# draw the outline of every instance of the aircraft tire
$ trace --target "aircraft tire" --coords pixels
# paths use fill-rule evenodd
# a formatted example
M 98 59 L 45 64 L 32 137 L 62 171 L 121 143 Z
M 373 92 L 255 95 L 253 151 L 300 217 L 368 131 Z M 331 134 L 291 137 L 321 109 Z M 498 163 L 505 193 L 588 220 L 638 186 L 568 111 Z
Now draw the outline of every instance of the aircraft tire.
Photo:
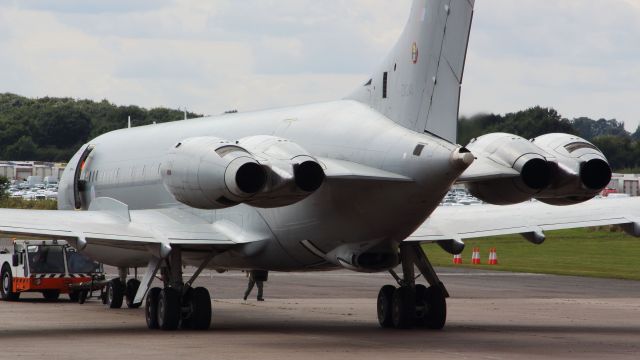
M 192 329 L 192 325 L 191 320 L 193 316 L 193 311 L 191 310 L 190 312 L 186 314 L 187 315 L 183 317 L 180 322 L 180 328 L 183 329 Z M 187 306 L 191 308 L 192 297 L 194 289 L 190 287 L 188 287 L 185 293 L 182 298 L 182 302 L 183 306 Z
M 174 330 L 178 328 L 181 316 L 181 309 L 180 294 L 175 288 L 165 287 L 161 292 L 158 302 L 157 312 L 158 324 L 160 329 L 165 330 Z
M 396 289 L 393 285 L 384 285 L 380 290 L 378 294 L 377 301 L 377 315 L 379 323 L 382 328 L 389 328 L 393 327 L 392 307 L 393 303 L 393 295 Z
M 42 294 L 45 299 L 49 301 L 56 301 L 58 300 L 60 295 L 60 291 L 58 290 L 46 290 L 42 291 Z
M 12 292 L 12 285 L 13 279 L 11 269 L 6 262 L 2 267 L 1 271 L 0 276 L 2 282 L 2 286 L 0 286 L 0 296 L 3 300 L 10 301 L 15 301 L 19 299 L 20 293 Z
M 124 287 L 121 280 L 117 278 L 108 282 L 107 287 L 107 305 L 111 308 L 121 308 L 122 306 L 124 295 Z
M 190 306 L 192 310 L 191 312 L 190 323 L 192 329 L 197 330 L 206 330 L 210 327 L 212 316 L 212 312 L 211 297 L 208 290 L 203 287 L 196 287 L 193 291 L 190 297 Z
M 162 291 L 159 287 L 155 287 L 150 289 L 147 295 L 145 306 L 145 316 L 147 325 L 149 329 L 159 329 L 158 318 L 158 302 L 160 295 Z
M 80 304 L 84 304 L 88 298 L 89 292 L 88 290 L 82 290 L 79 295 L 78 302 Z
M 415 287 L 416 311 L 416 319 L 415 326 L 422 327 L 426 326 L 425 322 L 426 320 L 426 314 L 429 308 L 426 298 L 427 288 L 424 284 L 416 284 Z
M 132 278 L 127 281 L 126 286 L 125 294 L 126 304 L 128 308 L 138 308 L 142 305 L 141 301 L 140 303 L 134 303 L 135 296 L 137 292 L 140 285 L 140 281 Z
M 440 288 L 432 286 L 427 288 L 424 294 L 424 301 L 427 306 L 427 310 L 423 320 L 423 326 L 430 329 L 439 330 L 443 328 L 446 322 L 447 312 L 447 308 L 445 296 Z
M 414 325 L 416 312 L 415 294 L 412 288 L 407 286 L 401 286 L 394 291 L 393 297 L 392 314 L 394 327 L 400 329 L 406 329 L 410 328 Z

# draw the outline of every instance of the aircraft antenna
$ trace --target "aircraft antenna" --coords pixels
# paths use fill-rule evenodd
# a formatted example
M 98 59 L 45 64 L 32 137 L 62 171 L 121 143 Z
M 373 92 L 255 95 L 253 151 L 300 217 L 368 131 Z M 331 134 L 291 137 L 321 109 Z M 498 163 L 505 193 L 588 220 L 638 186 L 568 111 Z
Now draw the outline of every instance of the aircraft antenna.
M 128 116 L 128 128 L 131 128 L 131 116 Z

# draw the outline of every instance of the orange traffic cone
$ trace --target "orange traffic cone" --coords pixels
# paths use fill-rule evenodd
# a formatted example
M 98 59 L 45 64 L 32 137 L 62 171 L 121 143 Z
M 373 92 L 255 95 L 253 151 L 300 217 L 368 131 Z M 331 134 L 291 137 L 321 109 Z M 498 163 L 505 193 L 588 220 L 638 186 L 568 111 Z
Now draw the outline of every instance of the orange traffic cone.
M 472 264 L 481 264 L 480 251 L 477 247 L 473 249 L 472 258 Z
M 457 254 L 453 256 L 453 264 L 461 264 L 463 263 L 462 259 L 461 254 Z
M 492 248 L 490 249 L 489 258 L 489 265 L 496 265 L 498 264 L 496 248 Z

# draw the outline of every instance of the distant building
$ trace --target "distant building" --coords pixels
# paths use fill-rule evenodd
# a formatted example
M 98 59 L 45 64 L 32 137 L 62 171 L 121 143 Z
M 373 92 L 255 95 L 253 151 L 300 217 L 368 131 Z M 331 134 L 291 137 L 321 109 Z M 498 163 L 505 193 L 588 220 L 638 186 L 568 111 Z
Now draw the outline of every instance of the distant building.
M 36 176 L 42 179 L 46 178 L 59 180 L 66 166 L 66 163 L 59 163 L 36 161 L 0 161 L 0 176 L 4 176 L 11 180 L 20 181 L 24 181 L 32 176 Z
M 622 193 L 627 194 L 630 196 L 640 196 L 640 188 L 639 184 L 640 180 L 640 174 L 626 174 L 614 173 L 608 186 L 607 187 L 609 194 L 613 189 L 617 193 Z

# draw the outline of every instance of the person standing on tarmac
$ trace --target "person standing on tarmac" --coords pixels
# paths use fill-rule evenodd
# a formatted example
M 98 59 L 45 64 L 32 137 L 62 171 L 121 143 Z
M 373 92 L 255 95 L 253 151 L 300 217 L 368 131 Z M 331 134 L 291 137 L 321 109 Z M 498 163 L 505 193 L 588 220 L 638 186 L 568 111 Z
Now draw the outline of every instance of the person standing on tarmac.
M 250 293 L 255 285 L 256 285 L 258 289 L 257 298 L 258 301 L 264 301 L 263 294 L 263 282 L 267 281 L 268 275 L 268 271 L 254 270 L 250 270 L 252 271 L 247 271 L 247 275 L 249 279 L 247 288 L 244 295 L 244 300 L 246 301 Z

